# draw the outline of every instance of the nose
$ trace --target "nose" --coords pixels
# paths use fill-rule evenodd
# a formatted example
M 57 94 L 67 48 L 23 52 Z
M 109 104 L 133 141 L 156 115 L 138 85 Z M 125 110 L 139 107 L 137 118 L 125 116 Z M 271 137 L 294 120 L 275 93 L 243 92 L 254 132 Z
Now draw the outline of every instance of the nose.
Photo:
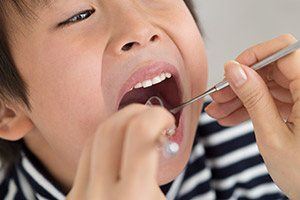
M 158 28 L 154 26 L 151 22 L 147 21 L 143 16 L 137 14 L 133 14 L 130 12 L 123 17 L 123 20 L 117 19 L 121 21 L 113 25 L 115 28 L 111 37 L 110 42 L 108 45 L 108 48 L 110 52 L 116 55 L 120 55 L 135 51 L 147 47 L 147 46 L 159 41 L 161 36 L 160 37 L 160 32 Z
M 134 48 L 137 47 L 142 46 L 140 47 L 145 46 L 147 46 L 145 45 L 149 42 L 156 42 L 154 41 L 158 40 L 158 35 L 155 34 L 150 37 L 150 39 L 144 38 L 142 38 L 146 40 L 133 40 L 130 42 L 125 43 L 127 44 L 122 45 L 121 50 L 123 52 L 129 51 Z

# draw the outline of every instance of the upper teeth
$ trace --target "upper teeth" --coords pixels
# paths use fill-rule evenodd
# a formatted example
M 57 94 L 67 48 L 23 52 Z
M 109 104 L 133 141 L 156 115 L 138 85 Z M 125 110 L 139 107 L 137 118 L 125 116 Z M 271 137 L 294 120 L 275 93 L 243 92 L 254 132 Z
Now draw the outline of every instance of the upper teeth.
M 152 79 L 146 80 L 142 82 L 137 83 L 134 87 L 136 89 L 144 87 L 143 88 L 151 87 L 151 86 L 159 83 L 163 81 L 167 78 L 171 78 L 172 76 L 172 74 L 167 72 L 165 72 L 161 73 L 161 74 L 157 76 Z

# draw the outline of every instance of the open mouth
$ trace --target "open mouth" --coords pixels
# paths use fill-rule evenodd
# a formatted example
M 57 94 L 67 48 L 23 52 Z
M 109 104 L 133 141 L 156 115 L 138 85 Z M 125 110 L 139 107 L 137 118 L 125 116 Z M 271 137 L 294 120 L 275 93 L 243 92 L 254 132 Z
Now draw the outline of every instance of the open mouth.
M 179 82 L 178 78 L 176 78 L 176 75 L 169 72 L 161 72 L 160 74 L 151 79 L 144 80 L 135 84 L 130 91 L 127 92 L 122 98 L 119 105 L 118 110 L 130 104 L 135 103 L 145 104 L 149 98 L 155 96 L 160 98 L 163 103 L 165 108 L 169 110 L 177 106 L 181 103 L 182 99 L 182 93 Z M 180 112 L 174 115 L 176 120 L 176 125 L 178 126 L 181 113 Z

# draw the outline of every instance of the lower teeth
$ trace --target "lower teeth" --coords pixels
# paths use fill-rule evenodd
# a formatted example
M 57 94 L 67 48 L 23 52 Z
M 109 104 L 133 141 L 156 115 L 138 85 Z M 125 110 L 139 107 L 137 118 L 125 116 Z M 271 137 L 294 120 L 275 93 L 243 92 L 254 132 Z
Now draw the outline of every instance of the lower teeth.
M 173 156 L 177 154 L 179 150 L 179 145 L 175 142 L 167 141 L 164 145 L 164 156 L 167 157 Z M 153 96 L 149 98 L 145 104 L 145 105 L 152 106 L 159 105 L 157 106 L 165 107 L 162 100 L 158 97 L 157 96 Z M 173 127 L 167 130 L 166 129 L 166 134 L 168 137 L 172 136 L 175 132 L 175 130 L 177 128 L 174 128 Z

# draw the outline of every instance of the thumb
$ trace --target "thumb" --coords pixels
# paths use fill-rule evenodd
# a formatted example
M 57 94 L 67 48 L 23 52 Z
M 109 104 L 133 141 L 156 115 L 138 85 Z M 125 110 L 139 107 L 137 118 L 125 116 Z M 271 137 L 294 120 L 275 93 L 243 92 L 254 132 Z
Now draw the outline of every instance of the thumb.
M 267 140 L 273 139 L 271 141 L 280 141 L 286 135 L 282 135 L 287 128 L 280 115 L 273 99 L 265 83 L 256 71 L 235 61 L 230 61 L 225 64 L 225 76 L 231 87 L 241 101 L 242 101 L 244 106 L 247 110 L 252 121 L 255 130 L 256 136 L 258 142 L 271 142 Z

